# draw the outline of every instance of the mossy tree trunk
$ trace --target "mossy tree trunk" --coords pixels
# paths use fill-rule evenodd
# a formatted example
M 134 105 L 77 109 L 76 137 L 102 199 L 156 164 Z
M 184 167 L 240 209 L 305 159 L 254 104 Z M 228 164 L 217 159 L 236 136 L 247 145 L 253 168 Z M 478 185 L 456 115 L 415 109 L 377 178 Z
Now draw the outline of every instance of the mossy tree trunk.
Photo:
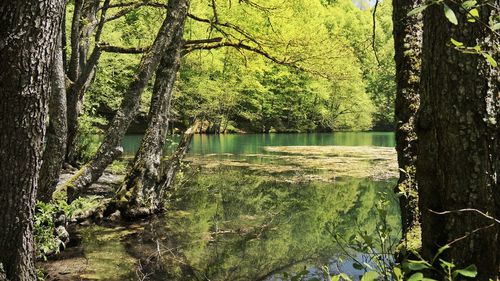
M 179 25 L 171 42 L 162 58 L 156 74 L 156 78 L 149 113 L 149 124 L 138 151 L 125 179 L 124 184 L 118 194 L 120 201 L 125 202 L 120 208 L 123 214 L 128 214 L 128 216 L 138 216 L 150 214 L 160 210 L 162 206 L 162 199 L 156 191 L 156 187 L 159 182 L 161 176 L 159 168 L 163 154 L 163 148 L 165 141 L 169 118 L 172 94 L 178 70 L 180 65 L 180 56 L 182 45 L 183 25 Z M 184 19 L 178 19 L 184 21 L 187 14 L 187 7 L 183 13 Z
M 117 195 L 122 214 L 129 217 L 133 217 L 151 214 L 161 210 L 163 199 L 161 195 L 163 193 L 157 191 L 157 186 L 161 177 L 160 165 L 163 154 L 163 149 L 168 129 L 171 100 L 178 69 L 180 65 L 180 58 L 183 42 L 182 42 L 184 26 L 184 22 L 187 15 L 188 7 L 187 0 L 181 5 L 182 9 L 179 18 L 180 24 L 176 26 L 172 40 L 166 49 L 156 72 L 156 78 L 153 90 L 153 95 L 150 106 L 148 127 L 142 141 L 139 149 L 125 179 L 124 183 Z
M 420 75 L 423 22 L 422 15 L 408 16 L 409 12 L 423 3 L 423 0 L 393 0 L 393 30 L 395 49 L 396 75 L 397 88 L 395 109 L 396 119 L 396 147 L 398 154 L 398 163 L 400 171 L 400 176 L 395 191 L 400 194 L 401 216 L 404 248 L 411 245 L 407 241 L 418 239 L 419 221 L 417 185 L 415 177 L 417 154 L 416 115 L 420 101 Z
M 33 233 L 33 220 L 38 182 L 38 175 L 41 164 L 50 87 L 52 61 L 61 24 L 64 4 L 63 0 L 23 0 L 21 1 L 2 1 L 0 5 L 0 82 L 0 230 L 0 263 L 5 270 L 5 277 L 11 281 L 29 281 L 36 280 Z
M 479 20 L 474 23 L 468 21 L 455 2 L 444 1 L 458 16 L 458 25 L 453 25 L 445 16 L 442 5 L 432 5 L 425 10 L 422 69 L 422 82 L 421 105 L 418 115 L 417 133 L 419 144 L 419 152 L 417 164 L 417 179 L 419 191 L 419 206 L 422 218 L 422 253 L 425 258 L 431 259 L 440 246 L 451 243 L 452 248 L 446 251 L 442 258 L 455 263 L 459 268 L 472 264 L 477 265 L 479 274 L 475 280 L 497 280 L 499 271 L 498 246 L 499 226 L 493 221 L 473 211 L 456 211 L 466 209 L 475 209 L 500 218 L 499 199 L 500 186 L 498 180 L 499 171 L 500 93 L 499 69 L 491 66 L 484 57 L 478 54 L 467 54 L 453 48 L 450 43 L 450 38 L 464 43 L 465 47 L 478 44 L 498 61 L 500 38 L 492 34 L 490 30 L 478 21 L 488 23 L 490 18 L 497 16 L 500 9 L 498 1 L 479 7 Z M 445 214 L 438 214 L 434 212 L 452 212 Z
M 145 88 L 153 73 L 157 67 L 165 50 L 171 43 L 179 26 L 184 26 L 184 20 L 189 4 L 189 0 L 169 0 L 167 15 L 152 46 L 148 52 L 143 55 L 136 75 L 125 94 L 120 108 L 113 119 L 101 145 L 93 159 L 78 172 L 76 176 L 69 180 L 65 185 L 68 189 L 68 201 L 71 202 L 79 196 L 82 190 L 97 180 L 102 174 L 106 167 L 114 161 L 122 152 L 121 142 L 130 124 L 137 114 L 139 109 L 141 95 Z

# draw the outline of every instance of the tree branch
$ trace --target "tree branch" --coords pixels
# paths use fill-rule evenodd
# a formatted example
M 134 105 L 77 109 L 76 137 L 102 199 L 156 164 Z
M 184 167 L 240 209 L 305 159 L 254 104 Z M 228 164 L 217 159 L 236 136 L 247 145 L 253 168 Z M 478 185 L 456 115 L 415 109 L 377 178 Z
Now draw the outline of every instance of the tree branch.
M 486 218 L 492 220 L 497 223 L 500 224 L 500 220 L 497 219 L 477 209 L 469 208 L 465 208 L 463 209 L 448 211 L 439 212 L 432 210 L 429 209 L 430 212 L 439 215 L 444 215 L 457 213 L 474 212 L 481 215 Z
M 126 47 L 114 46 L 103 43 L 102 42 L 99 46 L 100 50 L 104 52 L 113 53 L 132 54 L 140 54 L 146 52 L 150 49 L 150 46 L 144 47 L 135 47 L 137 48 L 131 47 Z

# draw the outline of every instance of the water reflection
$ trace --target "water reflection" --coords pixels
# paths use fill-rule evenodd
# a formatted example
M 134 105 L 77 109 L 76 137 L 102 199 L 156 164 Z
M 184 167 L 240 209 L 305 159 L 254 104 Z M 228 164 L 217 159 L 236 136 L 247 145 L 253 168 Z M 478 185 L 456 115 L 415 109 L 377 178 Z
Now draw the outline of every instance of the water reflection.
M 394 146 L 393 133 L 336 133 L 332 134 L 292 134 L 195 136 L 186 168 L 179 176 L 175 189 L 170 192 L 165 216 L 129 225 L 118 226 L 79 226 L 81 243 L 78 247 L 67 249 L 59 261 L 53 261 L 53 268 L 65 268 L 57 280 L 211 280 L 215 281 L 286 280 L 283 276 L 284 271 L 293 274 L 307 269 L 306 280 L 323 280 L 322 267 L 326 265 L 331 274 L 342 270 L 355 277 L 363 273 L 354 269 L 352 258 L 363 259 L 368 257 L 365 251 L 354 248 L 359 233 L 372 238 L 381 221 L 381 215 L 374 206 L 385 197 L 389 241 L 397 241 L 399 234 L 399 207 L 392 191 L 397 170 L 394 149 L 368 146 Z M 131 152 L 138 148 L 140 136 L 128 136 L 124 150 Z M 368 250 L 382 251 L 376 244 Z M 340 148 L 326 145 L 350 146 Z
M 150 280 L 281 280 L 282 272 L 297 272 L 306 268 L 310 271 L 308 278 L 321 277 L 321 266 L 335 263 L 341 257 L 348 259 L 332 235 L 327 231 L 328 227 L 346 239 L 360 232 L 373 233 L 380 219 L 373 206 L 392 183 L 371 181 L 364 179 L 345 178 L 334 183 L 314 182 L 298 182 L 294 183 L 278 180 L 265 180 L 259 175 L 254 175 L 240 169 L 228 169 L 224 168 L 205 173 L 199 173 L 183 183 L 184 187 L 179 189 L 170 199 L 168 215 L 143 224 L 116 231 L 117 239 L 108 237 L 111 229 L 100 227 L 83 228 L 86 258 L 95 257 L 104 250 L 119 252 L 106 254 L 120 259 L 100 259 L 98 263 L 114 262 L 120 273 L 110 272 L 109 266 L 100 266 L 104 272 L 95 272 L 100 268 L 93 267 L 93 276 L 100 276 L 100 280 L 125 280 L 137 276 L 137 264 Z M 388 223 L 393 227 L 392 239 L 396 239 L 399 221 L 396 200 L 390 196 Z M 136 267 L 130 267 L 130 259 L 135 259 Z M 344 269 L 349 269 L 349 265 L 343 264 Z M 360 253 L 350 252 L 354 257 Z M 105 241 L 115 246 L 110 247 Z M 117 240 L 121 246 L 116 246 Z

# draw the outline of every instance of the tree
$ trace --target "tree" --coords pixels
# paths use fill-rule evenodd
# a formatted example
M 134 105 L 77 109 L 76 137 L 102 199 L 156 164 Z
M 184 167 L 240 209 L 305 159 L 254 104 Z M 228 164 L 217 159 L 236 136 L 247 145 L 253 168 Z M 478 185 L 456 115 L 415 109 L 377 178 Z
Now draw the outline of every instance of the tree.
M 67 130 L 66 161 L 75 165 L 77 158 L 75 147 L 77 139 L 78 120 L 81 110 L 84 94 L 95 74 L 97 65 L 103 50 L 99 47 L 104 26 L 107 21 L 106 14 L 110 6 L 110 0 L 105 0 L 100 8 L 101 0 L 96 0 L 86 1 L 80 0 L 76 0 L 74 4 L 72 22 L 70 32 L 70 45 L 71 53 L 69 63 L 67 70 L 67 76 L 70 81 L 70 84 L 67 90 Z M 96 44 L 90 53 L 90 37 L 95 34 L 93 39 Z M 97 16 L 100 10 L 100 17 Z
M 65 184 L 68 192 L 68 201 L 72 201 L 80 195 L 81 191 L 99 178 L 107 166 L 113 162 L 122 153 L 121 141 L 133 119 L 135 118 L 138 112 L 140 99 L 142 94 L 159 63 L 165 49 L 173 39 L 175 32 L 179 25 L 184 25 L 184 13 L 187 13 L 187 7 L 189 3 L 187 0 L 170 0 L 168 4 L 168 11 L 164 21 L 153 44 L 148 51 L 142 58 L 136 74 L 125 94 L 120 108 L 116 113 L 112 121 L 104 139 L 96 154 L 90 162 L 80 169 L 78 173 Z
M 185 0 L 180 2 L 177 8 L 178 16 L 175 20 L 179 21 L 173 26 L 172 37 L 169 43 L 166 47 L 157 70 L 149 114 L 149 121 L 147 130 L 142 140 L 141 145 L 129 170 L 121 190 L 117 192 L 116 200 L 122 213 L 130 217 L 134 217 L 152 214 L 161 210 L 163 206 L 163 195 L 165 191 L 163 186 L 159 185 L 162 174 L 160 167 L 162 161 L 163 151 L 169 124 L 170 110 L 173 88 L 177 77 L 177 73 L 180 66 L 180 58 L 183 45 L 183 33 L 185 20 L 187 16 L 189 5 L 189 1 Z
M 397 87 L 395 107 L 396 119 L 396 148 L 398 152 L 398 160 L 400 175 L 395 191 L 400 194 L 401 215 L 402 221 L 403 242 L 409 242 L 410 237 L 417 241 L 420 239 L 419 232 L 418 190 L 415 178 L 417 155 L 416 116 L 420 100 L 420 78 L 422 35 L 423 24 L 421 14 L 408 16 L 409 12 L 423 3 L 419 0 L 393 0 L 393 26 L 395 54 Z M 412 247 L 416 245 L 406 243 L 406 246 Z
M 46 202 L 50 202 L 64 162 L 66 149 L 67 133 L 66 102 L 66 87 L 63 58 L 62 39 L 62 27 L 61 29 L 54 57 L 51 80 L 51 95 L 49 105 L 49 123 L 47 128 L 45 149 L 44 149 L 42 165 L 40 171 L 39 187 L 37 194 L 37 199 Z
M 425 258 L 431 259 L 440 246 L 451 245 L 444 259 L 451 260 L 459 267 L 475 264 L 478 270 L 477 280 L 495 280 L 499 277 L 500 253 L 498 246 L 499 224 L 476 211 L 500 218 L 499 182 L 497 177 L 500 170 L 500 134 L 499 120 L 500 115 L 499 96 L 500 90 L 499 71 L 494 62 L 500 58 L 500 36 L 489 26 L 490 20 L 498 22 L 499 1 L 491 1 L 473 9 L 459 2 L 445 1 L 441 4 L 433 4 L 426 9 L 424 17 L 424 35 L 423 42 L 421 107 L 418 113 L 417 131 L 419 150 L 417 165 L 417 180 L 419 191 L 419 206 L 422 218 L 422 252 Z
M 32 1 L 3 1 L 0 5 L 0 24 L 2 28 L 0 33 L 0 91 L 0 151 L 0 213 L 0 263 L 4 267 L 7 279 L 12 281 L 23 280 L 36 280 L 36 272 L 34 263 L 33 218 L 38 181 L 38 173 L 40 169 L 45 134 L 46 108 L 49 97 L 52 59 L 57 42 L 64 4 L 63 0 Z

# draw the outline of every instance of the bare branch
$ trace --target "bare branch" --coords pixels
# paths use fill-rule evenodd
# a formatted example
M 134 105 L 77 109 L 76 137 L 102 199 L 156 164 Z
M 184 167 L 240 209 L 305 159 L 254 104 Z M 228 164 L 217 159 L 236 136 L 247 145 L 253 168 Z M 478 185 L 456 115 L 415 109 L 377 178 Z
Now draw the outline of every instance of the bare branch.
M 378 66 L 382 65 L 381 64 L 379 59 L 377 50 L 376 45 L 376 14 L 377 8 L 379 4 L 379 0 L 376 0 L 374 8 L 372 15 L 373 22 L 372 23 L 373 27 L 372 34 L 372 46 L 374 53 Z
M 439 212 L 435 211 L 429 209 L 430 212 L 439 215 L 443 215 L 459 213 L 472 212 L 479 214 L 486 218 L 494 221 L 499 224 L 500 224 L 500 220 L 497 219 L 477 209 L 469 208 L 465 208 L 463 209 L 448 211 Z
M 107 18 L 106 17 L 106 22 L 112 21 L 118 19 L 135 10 L 142 7 L 147 6 L 161 8 L 167 8 L 167 5 L 165 4 L 155 2 L 151 2 L 151 0 L 140 0 L 142 1 L 135 2 L 131 2 L 124 4 L 115 4 L 110 6 L 110 8 L 117 8 L 119 7 L 126 8 L 117 12 L 113 15 Z
M 137 48 L 131 47 L 126 47 L 114 46 L 103 43 L 102 42 L 99 46 L 100 50 L 104 52 L 113 53 L 132 54 L 138 54 L 146 52 L 150 49 L 150 46 L 146 47 L 135 47 Z
M 185 47 L 187 45 L 203 44 L 212 43 L 217 43 L 222 41 L 224 39 L 220 37 L 217 37 L 215 38 L 200 39 L 196 40 L 188 40 L 184 42 Z
M 140 6 L 147 6 L 161 8 L 167 8 L 167 5 L 163 3 L 152 2 L 146 1 L 147 2 L 141 1 L 138 1 L 134 2 L 130 2 L 113 4 L 109 6 L 110 10 L 112 8 L 123 8 L 133 6 L 140 4 L 142 5 Z

